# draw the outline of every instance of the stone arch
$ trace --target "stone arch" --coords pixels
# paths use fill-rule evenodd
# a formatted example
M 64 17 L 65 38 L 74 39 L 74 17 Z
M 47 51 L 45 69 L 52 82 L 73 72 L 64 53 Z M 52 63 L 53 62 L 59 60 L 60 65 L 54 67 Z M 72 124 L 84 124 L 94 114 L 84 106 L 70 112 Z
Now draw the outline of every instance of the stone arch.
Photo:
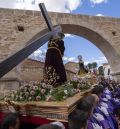
M 64 33 L 74 34 L 75 35 L 80 36 L 88 40 L 92 43 L 99 49 L 100 49 L 107 59 L 113 71 L 116 71 L 116 68 L 113 66 L 115 66 L 114 62 L 120 58 L 116 52 L 113 46 L 102 36 L 97 32 L 89 28 L 82 26 L 74 24 L 60 24 Z M 32 38 L 29 42 L 34 40 L 40 36 L 44 33 L 48 31 L 48 29 L 44 29 L 38 33 L 34 36 Z

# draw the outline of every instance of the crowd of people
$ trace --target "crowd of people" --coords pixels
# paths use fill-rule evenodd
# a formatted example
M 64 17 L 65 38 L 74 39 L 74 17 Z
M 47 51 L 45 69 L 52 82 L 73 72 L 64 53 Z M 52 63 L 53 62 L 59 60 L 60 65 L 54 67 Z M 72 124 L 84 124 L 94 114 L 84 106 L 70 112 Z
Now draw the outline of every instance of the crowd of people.
M 113 80 L 101 79 L 101 81 L 99 84 L 95 85 L 93 89 L 86 95 L 82 97 L 82 98 L 79 102 L 76 109 L 71 113 L 69 114 L 68 119 L 68 128 L 71 129 L 119 129 L 120 113 L 120 84 L 116 82 Z M 19 129 L 20 127 L 20 122 L 19 115 L 16 113 L 10 113 L 6 115 L 1 126 L 1 129 Z M 36 128 L 37 129 L 66 129 L 63 123 L 59 122 L 53 122 L 48 124 L 42 125 Z

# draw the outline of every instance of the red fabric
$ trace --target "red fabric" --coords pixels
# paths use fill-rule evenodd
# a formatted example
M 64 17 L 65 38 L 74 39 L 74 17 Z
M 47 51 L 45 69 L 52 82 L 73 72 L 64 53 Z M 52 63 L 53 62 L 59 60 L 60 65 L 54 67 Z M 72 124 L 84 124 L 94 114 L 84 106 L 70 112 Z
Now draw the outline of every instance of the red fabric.
M 53 120 L 49 120 L 45 118 L 42 118 L 38 116 L 21 116 L 20 119 L 22 123 L 29 123 L 37 125 L 49 124 L 47 123 L 53 122 Z M 0 113 L 0 122 L 1 124 L 3 117 L 7 114 L 0 112 Z M 68 123 L 66 122 L 61 122 L 65 125 L 66 129 L 68 129 Z

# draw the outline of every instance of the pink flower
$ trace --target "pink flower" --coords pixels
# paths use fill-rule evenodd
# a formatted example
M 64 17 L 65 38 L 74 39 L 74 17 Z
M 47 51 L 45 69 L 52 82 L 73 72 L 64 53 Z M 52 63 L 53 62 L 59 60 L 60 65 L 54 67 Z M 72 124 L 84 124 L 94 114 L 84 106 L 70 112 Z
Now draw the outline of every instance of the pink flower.
M 33 90 L 31 90 L 30 94 L 33 95 L 35 95 L 35 91 Z
M 38 89 L 38 86 L 33 86 L 33 89 L 36 90 Z
M 38 101 L 42 98 L 39 96 L 37 96 L 36 99 Z
M 78 81 L 78 77 L 76 76 L 75 76 L 71 79 L 74 81 Z
M 50 96 L 46 96 L 46 101 L 51 101 L 52 100 L 52 96 L 48 95 Z
M 75 92 L 78 93 L 81 91 L 78 89 L 77 88 Z

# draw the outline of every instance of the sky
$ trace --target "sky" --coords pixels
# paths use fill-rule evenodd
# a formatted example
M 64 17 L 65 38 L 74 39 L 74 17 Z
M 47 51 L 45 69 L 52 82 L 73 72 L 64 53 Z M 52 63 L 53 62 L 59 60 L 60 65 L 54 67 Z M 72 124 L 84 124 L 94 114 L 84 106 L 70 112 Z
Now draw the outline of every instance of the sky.
M 0 7 L 5 8 L 14 8 L 28 10 L 39 10 L 38 3 L 43 2 L 44 2 L 46 7 L 48 11 L 57 12 L 69 13 L 74 14 L 80 14 L 96 16 L 107 16 L 120 18 L 120 0 L 0 0 Z M 67 61 L 78 62 L 78 58 L 77 60 L 78 55 L 82 55 L 85 64 L 93 62 L 97 62 L 99 67 L 102 63 L 106 63 L 107 61 L 107 60 L 102 52 L 92 43 L 84 38 L 69 34 L 66 34 L 66 37 L 64 38 L 65 46 L 65 53 L 63 59 L 65 64 Z M 30 56 L 32 58 L 39 60 L 44 61 L 45 54 L 47 50 L 47 43 L 44 45 Z

